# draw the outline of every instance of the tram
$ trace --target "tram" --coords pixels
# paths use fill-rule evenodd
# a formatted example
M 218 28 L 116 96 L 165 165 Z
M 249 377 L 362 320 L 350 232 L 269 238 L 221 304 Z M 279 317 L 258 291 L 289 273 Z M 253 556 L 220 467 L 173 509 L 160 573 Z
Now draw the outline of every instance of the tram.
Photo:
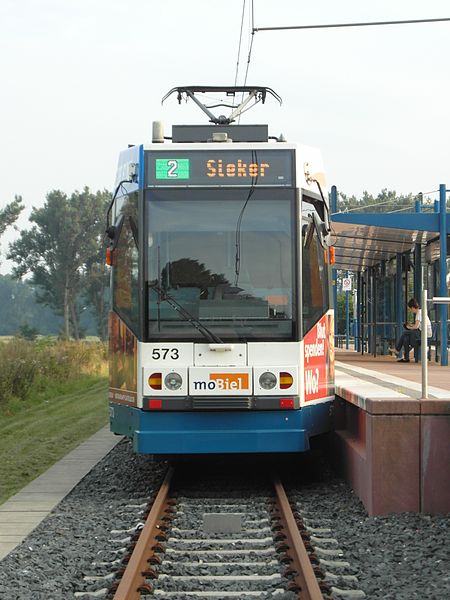
M 265 102 L 267 95 L 280 99 L 269 87 L 198 87 L 173 88 L 180 101 L 186 97 L 195 101 L 209 117 L 209 124 L 173 126 L 171 138 L 165 138 L 160 123 L 154 123 L 152 143 L 129 147 L 120 154 L 114 195 L 108 211 L 107 233 L 110 240 L 106 261 L 111 265 L 112 308 L 109 321 L 110 349 L 109 396 L 111 431 L 132 438 L 135 452 L 156 455 L 231 453 L 288 453 L 308 451 L 311 438 L 331 429 L 331 407 L 334 394 L 334 330 L 330 291 L 330 264 L 333 258 L 330 243 L 329 207 L 320 152 L 316 149 L 269 136 L 267 125 L 242 125 L 235 122 L 249 103 Z M 219 101 L 219 106 L 231 106 L 230 117 L 218 116 L 198 98 L 203 94 L 220 94 L 232 100 L 232 105 Z

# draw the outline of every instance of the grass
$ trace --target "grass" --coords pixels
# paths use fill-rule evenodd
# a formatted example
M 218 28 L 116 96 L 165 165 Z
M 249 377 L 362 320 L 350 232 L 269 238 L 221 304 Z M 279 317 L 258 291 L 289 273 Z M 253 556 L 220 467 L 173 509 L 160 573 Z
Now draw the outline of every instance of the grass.
M 97 375 L 87 375 L 81 378 L 51 385 L 29 400 L 22 400 L 20 404 L 10 403 L 8 412 L 0 415 L 0 504 L 35 478 L 107 423 L 108 418 L 107 381 L 106 377 Z

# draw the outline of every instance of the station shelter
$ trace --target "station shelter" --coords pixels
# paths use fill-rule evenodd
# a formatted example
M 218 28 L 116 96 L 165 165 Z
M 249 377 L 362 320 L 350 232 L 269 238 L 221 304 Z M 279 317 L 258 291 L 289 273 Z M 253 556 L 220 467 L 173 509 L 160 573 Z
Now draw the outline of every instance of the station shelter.
M 433 205 L 425 204 L 419 196 L 410 212 L 337 212 L 337 186 L 331 188 L 331 222 L 333 243 L 335 250 L 335 263 L 333 273 L 334 305 L 337 309 L 338 282 L 344 277 L 351 280 L 351 291 L 346 290 L 346 336 L 338 336 L 336 315 L 335 328 L 337 346 L 344 338 L 348 349 L 350 333 L 354 339 L 354 349 L 362 353 L 369 353 L 375 356 L 388 353 L 388 349 L 398 338 L 407 319 L 407 301 L 414 296 L 421 302 L 422 288 L 427 290 L 428 298 L 449 296 L 450 250 L 449 238 L 450 230 L 450 216 L 447 212 L 446 197 L 449 190 L 442 183 L 439 187 L 439 197 Z M 435 358 L 444 366 L 448 366 L 448 352 L 450 334 L 447 304 L 436 305 L 430 300 L 427 307 L 429 316 L 434 325 L 432 342 L 435 347 Z M 350 328 L 348 305 L 353 302 L 353 320 Z

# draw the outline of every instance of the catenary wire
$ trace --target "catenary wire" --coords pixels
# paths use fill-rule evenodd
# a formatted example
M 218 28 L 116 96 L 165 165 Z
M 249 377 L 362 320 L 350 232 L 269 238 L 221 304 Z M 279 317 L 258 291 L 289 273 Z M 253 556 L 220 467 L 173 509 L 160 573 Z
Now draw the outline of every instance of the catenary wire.
M 251 21 L 250 26 L 250 41 L 248 55 L 246 68 L 244 82 L 243 86 L 246 86 L 252 52 L 254 39 L 254 0 L 252 0 L 250 8 L 250 17 Z M 238 123 L 239 125 L 242 113 L 238 117 Z M 242 93 L 241 102 L 243 101 L 244 93 Z
M 384 26 L 393 25 L 416 24 L 432 23 L 441 22 L 446 22 L 450 21 L 450 17 L 447 18 L 415 19 L 388 21 L 359 22 L 353 23 L 340 23 L 322 24 L 291 26 L 253 27 L 252 32 L 265 31 L 287 30 L 302 29 L 313 29 L 336 28 L 361 27 L 370 26 Z
M 237 86 L 238 75 L 241 50 L 242 37 L 243 31 L 244 20 L 245 16 L 245 12 L 246 0 L 243 0 L 243 3 L 241 21 L 240 32 L 238 48 L 237 57 L 236 69 L 234 85 Z
M 254 39 L 254 34 L 255 30 L 254 25 L 254 0 L 252 0 L 251 5 L 251 38 L 248 56 L 245 77 L 244 82 L 244 86 L 246 85 L 248 74 L 250 64 L 253 45 Z
M 334 214 L 338 214 L 344 212 L 352 212 L 358 210 L 363 210 L 369 208 L 380 206 L 393 203 L 396 199 L 390 199 L 392 200 L 385 201 L 383 202 L 370 204 L 352 208 L 344 210 L 345 211 L 339 211 L 336 213 L 332 213 Z

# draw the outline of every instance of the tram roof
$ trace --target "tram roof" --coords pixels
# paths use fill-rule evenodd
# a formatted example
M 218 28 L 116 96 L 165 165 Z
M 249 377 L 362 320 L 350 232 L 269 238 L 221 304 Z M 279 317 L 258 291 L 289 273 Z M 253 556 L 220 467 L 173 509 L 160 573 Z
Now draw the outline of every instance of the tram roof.
M 335 248 L 335 268 L 354 271 L 361 271 L 395 257 L 397 253 L 404 253 L 413 249 L 415 244 L 426 244 L 439 237 L 439 213 L 410 213 L 406 214 L 372 213 L 334 213 L 331 218 L 333 244 Z

